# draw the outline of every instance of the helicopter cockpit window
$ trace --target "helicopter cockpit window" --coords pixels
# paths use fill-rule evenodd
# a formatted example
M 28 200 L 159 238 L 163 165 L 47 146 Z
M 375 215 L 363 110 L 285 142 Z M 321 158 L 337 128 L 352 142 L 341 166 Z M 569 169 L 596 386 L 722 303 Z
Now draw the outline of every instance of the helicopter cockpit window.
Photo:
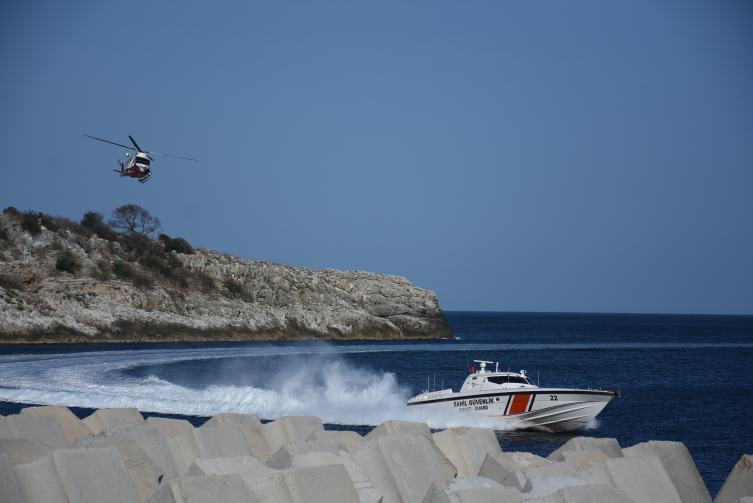
M 150 160 L 147 158 L 136 157 L 136 163 L 148 166 L 150 165 Z

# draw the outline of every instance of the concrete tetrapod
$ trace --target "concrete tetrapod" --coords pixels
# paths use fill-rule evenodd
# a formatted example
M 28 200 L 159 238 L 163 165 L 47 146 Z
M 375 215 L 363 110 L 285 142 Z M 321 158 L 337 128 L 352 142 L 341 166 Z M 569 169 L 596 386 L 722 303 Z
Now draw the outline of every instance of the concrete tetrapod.
M 129 425 L 138 426 L 144 424 L 144 419 L 140 412 L 135 408 L 116 408 L 112 409 L 101 409 L 97 410 L 92 414 L 81 421 L 96 434 L 106 429 Z
M 165 438 L 179 435 L 193 431 L 194 428 L 189 421 L 176 419 L 153 417 L 146 418 L 146 425 L 153 427 L 158 431 L 161 437 Z
M 320 440 L 310 441 L 281 447 L 266 463 L 270 467 L 281 470 L 292 466 L 292 460 L 295 455 L 313 452 L 325 452 L 336 453 L 342 451 L 348 452 L 341 441 L 333 439 Z
M 65 490 L 57 470 L 52 452 L 42 458 L 28 463 L 18 464 L 13 466 L 18 487 L 25 502 L 64 503 L 69 503 Z M 132 498 L 129 503 L 139 502 L 134 489 Z M 128 477 L 124 464 L 121 471 Z
M 352 458 L 372 483 L 384 495 L 384 503 L 421 503 L 433 481 L 450 479 L 436 453 L 435 446 L 422 435 L 391 435 L 385 434 L 366 441 L 362 447 L 351 454 Z
M 603 484 L 610 485 L 625 493 L 636 502 L 645 503 L 682 503 L 679 495 L 658 457 L 653 454 L 647 456 L 618 458 L 610 459 L 589 469 L 578 472 L 577 477 L 584 479 L 590 484 L 595 485 Z
M 251 499 L 247 486 L 239 475 L 232 474 L 228 475 L 209 475 L 186 477 L 172 481 L 150 499 L 148 503 L 248 503 Z
M 305 442 L 314 431 L 324 431 L 323 424 L 320 418 L 309 416 L 286 416 L 275 421 L 263 425 L 262 430 L 266 438 L 272 452 L 275 453 L 283 446 L 292 444 Z
M 735 503 L 740 499 L 747 496 L 753 496 L 753 456 L 749 455 L 743 455 L 733 468 L 716 497 L 713 503 Z
M 458 474 L 457 468 L 439 448 L 436 444 L 427 423 L 410 422 L 406 421 L 391 420 L 382 423 L 367 434 L 364 438 L 367 441 L 382 435 L 419 435 L 425 437 L 435 451 L 446 472 L 448 478 L 455 478 Z
M 292 458 L 292 467 L 297 468 L 307 466 L 341 465 L 345 468 L 358 495 L 360 503 L 380 503 L 383 499 L 382 494 L 376 489 L 363 472 L 355 463 L 347 452 L 343 450 L 335 453 L 331 452 L 312 452 L 297 454 Z
M 251 494 L 251 501 L 262 503 L 361 503 L 344 466 L 338 465 L 308 466 L 288 469 L 271 478 L 256 484 L 248 489 Z
M 109 435 L 116 437 L 127 437 L 136 443 L 152 461 L 156 465 L 163 471 L 164 475 L 160 484 L 161 486 L 174 479 L 178 476 L 168 452 L 164 439 L 156 428 L 149 426 L 124 426 L 109 431 Z
M 163 470 L 153 462 L 149 456 L 130 437 L 116 436 L 103 437 L 81 436 L 74 441 L 73 448 L 89 449 L 107 447 L 113 447 L 117 449 L 123 461 L 141 503 L 145 502 L 160 489 L 160 482 L 163 478 L 164 474 Z
M 58 450 L 32 463 L 15 465 L 14 470 L 20 491 L 25 502 L 68 503 L 139 503 L 139 499 L 117 448 L 108 448 Z
M 480 477 L 470 477 L 450 480 L 437 481 L 433 482 L 422 503 L 523 503 L 524 500 L 519 491 L 509 487 L 505 487 L 492 480 Z
M 341 441 L 345 446 L 349 453 L 354 451 L 363 446 L 364 438 L 356 432 L 350 431 L 333 431 L 321 430 L 321 431 L 313 431 L 306 441 L 312 441 L 328 439 Z
M 474 477 L 478 476 L 487 455 L 498 455 L 502 453 L 498 440 L 493 430 L 489 429 L 460 427 L 446 430 L 432 434 L 435 444 L 454 465 L 457 469 L 457 477 Z
M 219 413 L 214 416 L 205 422 L 201 427 L 231 427 L 240 429 L 241 427 L 256 428 L 262 428 L 262 424 L 258 415 L 254 414 L 232 413 Z
M 41 442 L 55 449 L 64 449 L 71 446 L 57 419 L 53 414 L 48 415 L 9 415 L 0 421 L 5 424 L 0 429 L 0 436 L 7 438 L 26 439 Z
M 273 477 L 279 473 L 279 471 L 268 467 L 260 462 L 256 458 L 248 456 L 240 456 L 229 458 L 197 458 L 187 472 L 185 477 L 190 477 L 200 475 L 224 475 L 237 474 L 241 476 L 248 487 L 250 488 L 258 483 Z
M 265 462 L 274 454 L 263 432 L 261 423 L 258 416 L 253 414 L 221 413 L 213 417 L 199 428 L 232 428 L 239 429 L 244 435 L 254 457 L 261 462 Z
M 83 435 L 92 435 L 95 433 L 89 428 L 65 406 L 40 406 L 38 407 L 23 408 L 20 413 L 21 415 L 30 414 L 53 414 L 57 419 L 69 443 L 72 444 L 77 437 Z
M 580 437 L 574 437 L 552 453 L 546 458 L 550 461 L 555 462 L 563 461 L 562 453 L 566 451 L 596 451 L 604 453 L 610 458 L 619 458 L 624 457 L 623 453 L 616 439 L 606 438 Z
M 681 442 L 661 441 L 651 441 L 635 445 L 623 450 L 625 457 L 642 456 L 656 454 L 678 493 L 683 503 L 711 503 L 712 499 L 687 448 Z
M 554 493 L 544 497 L 528 500 L 531 503 L 642 503 L 638 501 L 634 501 L 626 494 L 609 485 L 587 485 L 583 486 L 571 486 L 563 488 Z
M 209 428 L 203 429 L 199 428 L 181 435 L 165 438 L 164 441 L 176 472 L 179 477 L 186 473 L 196 458 L 202 457 L 209 458 L 216 458 L 242 456 L 253 456 L 245 438 L 240 430 L 228 428 Z
M 503 479 L 501 484 L 508 487 L 512 487 L 522 492 L 526 492 L 526 487 L 530 487 L 529 482 L 530 478 L 565 477 L 569 477 L 573 478 L 577 477 L 575 470 L 568 463 L 561 462 L 542 465 L 519 468 L 512 472 Z
M 21 493 L 18 486 L 13 468 L 7 455 L 3 454 L 0 454 L 0 494 L 3 503 L 24 503 Z
M 605 461 L 610 458 L 602 452 L 596 451 L 564 451 L 559 456 L 561 461 L 570 464 L 577 471 L 588 469 Z
M 533 477 L 528 480 L 523 490 L 524 498 L 529 499 L 541 498 L 557 492 L 559 490 L 566 487 L 585 486 L 589 484 L 582 479 L 574 477 Z
M 520 468 L 524 468 L 551 464 L 548 460 L 536 455 L 524 452 L 505 452 L 498 454 L 487 454 L 483 464 L 479 472 L 479 476 L 491 479 L 500 483 L 511 473 Z
M 32 462 L 45 456 L 55 449 L 46 444 L 36 441 L 24 439 L 3 439 L 0 439 L 0 453 L 7 455 L 12 465 Z

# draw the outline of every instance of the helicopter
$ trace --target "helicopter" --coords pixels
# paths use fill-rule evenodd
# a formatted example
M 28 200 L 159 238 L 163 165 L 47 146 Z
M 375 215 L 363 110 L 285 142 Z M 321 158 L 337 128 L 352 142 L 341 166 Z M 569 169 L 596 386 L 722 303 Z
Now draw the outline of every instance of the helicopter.
M 125 153 L 128 159 L 125 163 L 118 160 L 121 170 L 112 170 L 119 173 L 121 177 L 127 176 L 132 178 L 136 178 L 141 183 L 147 182 L 151 176 L 150 164 L 154 159 L 146 154 L 160 155 L 196 161 L 196 159 L 181 157 L 142 150 L 133 138 L 129 134 L 129 138 L 135 147 L 130 147 L 87 135 L 84 136 L 132 150 L 137 150 L 136 154 Z

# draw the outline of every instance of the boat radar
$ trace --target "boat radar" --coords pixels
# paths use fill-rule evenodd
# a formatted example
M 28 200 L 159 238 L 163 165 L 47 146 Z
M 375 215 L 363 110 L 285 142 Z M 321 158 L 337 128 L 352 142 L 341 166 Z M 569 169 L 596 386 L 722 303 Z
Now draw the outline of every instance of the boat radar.
M 488 373 L 485 369 L 487 363 L 491 364 L 495 362 L 488 361 L 474 360 L 475 363 L 480 363 L 480 370 L 476 373 Z M 498 369 L 498 362 L 497 364 L 497 371 Z

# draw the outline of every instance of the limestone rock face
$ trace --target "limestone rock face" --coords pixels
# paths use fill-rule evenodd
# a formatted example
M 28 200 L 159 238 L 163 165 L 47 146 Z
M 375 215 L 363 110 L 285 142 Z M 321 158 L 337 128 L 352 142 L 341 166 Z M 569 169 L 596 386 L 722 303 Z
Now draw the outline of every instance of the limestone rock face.
M 118 342 L 313 339 L 390 339 L 451 337 L 452 329 L 445 321 L 435 293 L 415 287 L 405 278 L 359 271 L 314 270 L 239 258 L 198 247 L 190 254 L 166 254 L 171 276 L 166 279 L 158 275 L 163 263 L 148 262 L 119 243 L 81 235 L 62 229 L 31 234 L 20 227 L 19 219 L 9 214 L 0 214 L 0 228 L 6 232 L 8 239 L 0 238 L 0 342 Z M 75 274 L 56 271 L 56 261 L 62 252 L 73 256 L 80 266 Z M 132 279 L 118 280 L 112 273 L 112 264 L 120 259 L 131 266 Z

